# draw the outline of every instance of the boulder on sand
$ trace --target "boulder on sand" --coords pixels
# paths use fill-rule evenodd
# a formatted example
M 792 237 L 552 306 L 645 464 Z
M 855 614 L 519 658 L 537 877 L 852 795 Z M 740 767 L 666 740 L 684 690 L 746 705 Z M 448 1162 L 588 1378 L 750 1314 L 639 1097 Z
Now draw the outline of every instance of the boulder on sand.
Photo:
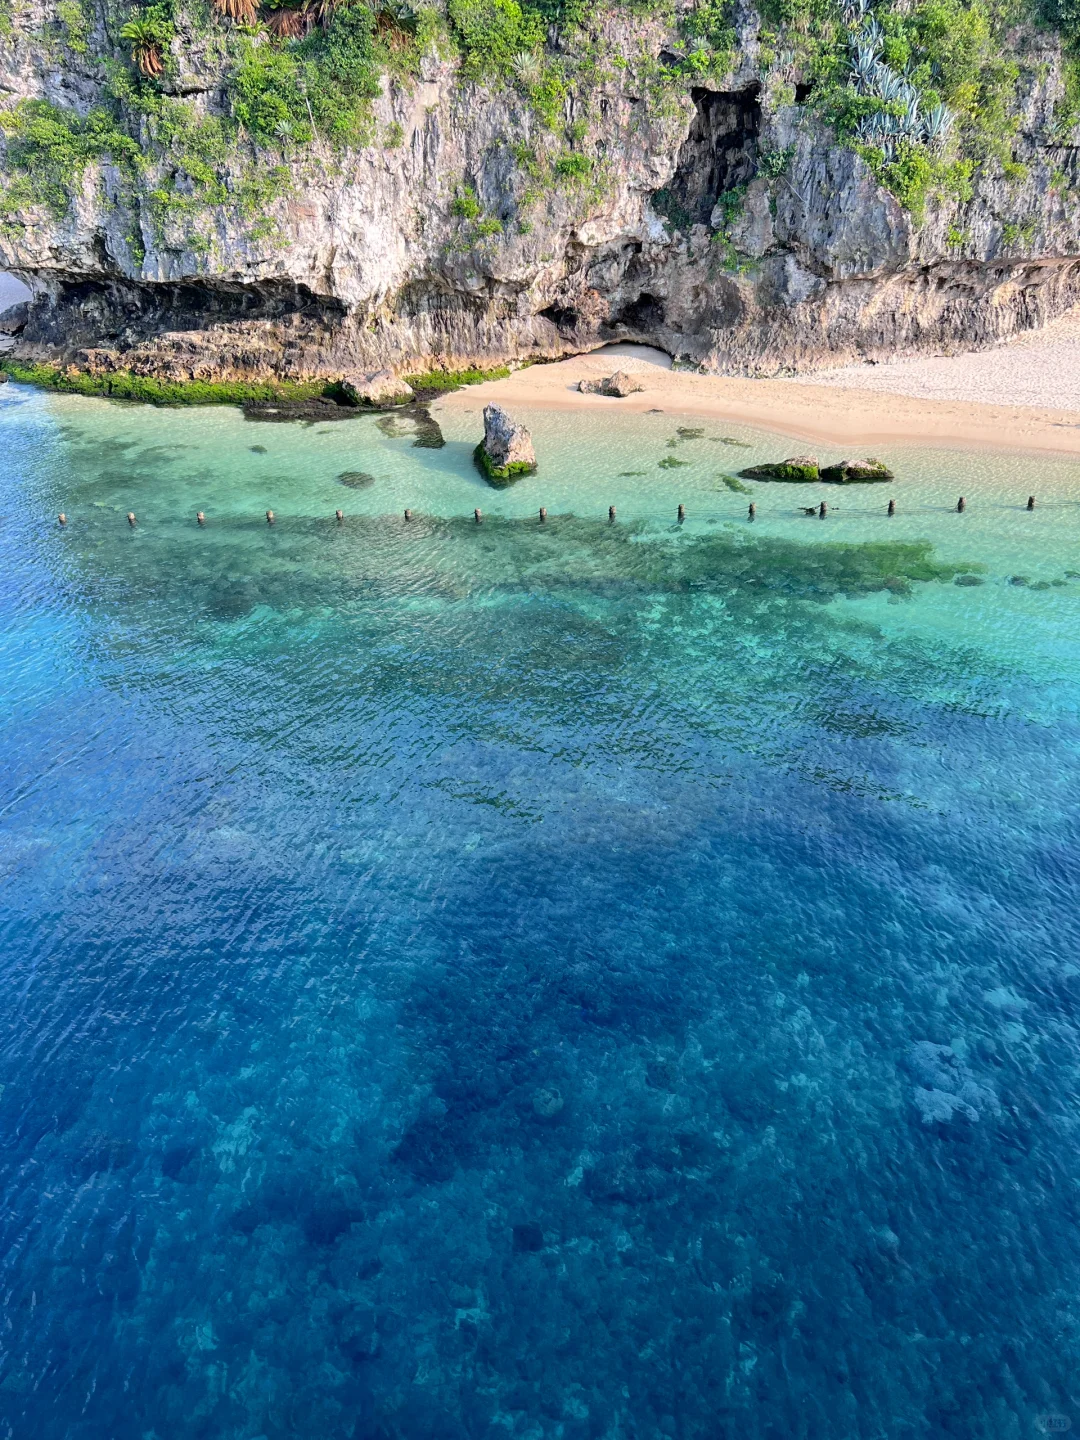
M 530 432 L 527 428 L 514 422 L 507 412 L 499 405 L 491 404 L 484 409 L 485 436 L 474 452 L 474 459 L 490 484 L 500 486 L 510 483 L 519 476 L 535 472 L 537 464 Z
M 643 391 L 644 387 L 635 377 L 625 372 L 616 372 L 612 375 L 601 380 L 580 380 L 578 390 L 583 393 L 592 393 L 621 398 L 630 394 Z
M 406 402 L 414 396 L 414 392 L 406 382 L 396 377 L 388 370 L 371 373 L 354 373 L 342 377 L 340 383 L 342 391 L 353 404 L 375 407 L 386 407 Z

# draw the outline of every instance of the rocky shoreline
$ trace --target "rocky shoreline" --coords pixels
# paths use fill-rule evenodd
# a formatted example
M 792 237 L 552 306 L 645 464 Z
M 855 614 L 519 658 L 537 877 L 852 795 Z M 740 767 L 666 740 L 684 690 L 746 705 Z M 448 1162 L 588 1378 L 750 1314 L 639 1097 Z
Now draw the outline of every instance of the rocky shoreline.
M 466 83 L 456 63 L 428 54 L 414 82 L 387 81 L 372 107 L 377 129 L 401 138 L 391 149 L 375 144 L 323 169 L 296 161 L 287 193 L 268 203 L 264 239 L 222 211 L 209 241 L 182 225 L 151 222 L 146 195 L 124 189 L 107 163 L 88 168 L 78 204 L 62 217 L 40 205 L 0 235 L 0 260 L 35 290 L 13 357 L 22 365 L 52 365 L 116 388 L 114 377 L 144 377 L 166 384 L 330 383 L 356 372 L 451 370 L 559 359 L 623 340 L 658 346 L 679 364 L 716 374 L 793 375 L 854 360 L 983 348 L 1050 320 L 1080 301 L 1080 211 L 1062 177 L 1073 151 L 1056 131 L 1055 110 L 1064 93 L 1061 42 L 1035 30 L 1021 37 L 1012 161 L 981 166 L 964 197 L 935 199 L 918 221 L 880 184 L 861 155 L 840 143 L 798 86 L 763 81 L 760 16 L 738 10 L 732 70 L 653 107 L 633 73 L 640 52 L 662 68 L 679 40 L 662 19 L 607 11 L 597 18 L 595 40 L 621 64 L 598 79 L 593 118 L 578 150 L 562 153 L 537 199 L 529 166 L 549 165 L 529 107 L 514 90 Z M 0 47 L 0 77 L 9 93 L 85 110 L 101 78 L 48 70 L 34 46 L 20 34 Z M 525 159 L 507 137 L 532 137 L 534 160 Z

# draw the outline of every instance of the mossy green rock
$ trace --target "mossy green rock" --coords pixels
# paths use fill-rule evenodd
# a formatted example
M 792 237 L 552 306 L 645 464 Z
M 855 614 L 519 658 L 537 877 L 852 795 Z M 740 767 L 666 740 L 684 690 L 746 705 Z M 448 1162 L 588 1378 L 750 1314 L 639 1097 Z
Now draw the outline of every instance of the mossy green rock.
M 860 460 L 839 461 L 822 469 L 820 476 L 821 480 L 830 483 L 850 484 L 857 483 L 874 483 L 893 480 L 894 475 L 881 460 L 872 457 Z
M 894 476 L 882 461 L 872 457 L 859 460 L 843 460 L 820 469 L 816 456 L 793 456 L 779 462 L 772 462 L 746 468 L 738 473 L 744 478 L 799 483 L 823 482 L 844 484 L 873 483 L 892 480 Z
M 746 468 L 739 472 L 742 478 L 802 483 L 819 481 L 820 475 L 817 458 L 812 456 L 794 456 L 782 461 L 763 464 Z
M 505 487 L 524 475 L 535 473 L 537 469 L 536 463 L 513 462 L 501 467 L 495 465 L 490 458 L 482 442 L 474 448 L 473 456 L 475 463 L 489 483 L 498 488 Z

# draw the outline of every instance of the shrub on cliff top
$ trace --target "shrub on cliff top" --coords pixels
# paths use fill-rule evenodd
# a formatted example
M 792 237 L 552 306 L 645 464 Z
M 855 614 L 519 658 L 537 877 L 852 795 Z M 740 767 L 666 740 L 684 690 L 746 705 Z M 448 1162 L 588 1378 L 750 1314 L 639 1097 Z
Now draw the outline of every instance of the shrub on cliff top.
M 538 49 L 544 43 L 545 29 L 542 17 L 533 9 L 524 9 L 514 0 L 448 0 L 448 14 L 453 30 L 461 46 L 464 72 L 470 79 L 496 78 L 507 80 L 515 74 L 515 63 L 521 55 Z
M 325 29 L 315 29 L 306 39 L 287 49 L 248 39 L 230 85 L 234 118 L 255 138 L 278 143 L 290 138 L 304 144 L 319 136 L 347 143 L 365 140 L 370 123 L 370 100 L 379 93 L 379 65 L 375 42 L 375 16 L 366 5 L 354 4 L 336 7 Z

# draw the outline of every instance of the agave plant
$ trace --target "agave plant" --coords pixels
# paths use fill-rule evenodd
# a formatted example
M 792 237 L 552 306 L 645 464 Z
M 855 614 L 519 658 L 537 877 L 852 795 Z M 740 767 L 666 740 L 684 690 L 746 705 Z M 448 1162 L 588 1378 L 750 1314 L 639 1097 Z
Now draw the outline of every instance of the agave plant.
M 880 51 L 884 41 L 884 33 L 876 16 L 871 15 L 863 27 L 862 36 L 863 43 L 871 45 L 876 51 Z
M 542 65 L 538 56 L 530 52 L 520 52 L 514 57 L 513 68 L 516 78 L 527 87 L 535 84 L 540 80 L 542 73 Z
M 879 62 L 879 47 L 866 42 L 860 41 L 855 48 L 855 63 L 858 67 L 872 72 Z
M 254 23 L 257 13 L 257 5 L 256 0 L 212 0 L 213 7 L 220 14 L 238 23 L 249 25 Z
M 163 38 L 160 27 L 155 22 L 144 19 L 134 19 L 123 26 L 120 32 L 121 39 L 130 46 L 132 60 L 144 76 L 152 79 L 163 72 Z
M 948 137 L 952 130 L 954 123 L 954 115 L 943 103 L 937 103 L 923 118 L 923 128 L 925 137 L 928 143 L 932 144 L 943 143 Z
M 886 104 L 903 99 L 903 83 L 896 74 L 886 66 L 880 66 L 876 78 L 875 88 L 878 95 Z
M 845 24 L 851 29 L 856 28 L 864 19 L 868 12 L 869 0 L 842 0 L 841 11 Z
M 879 62 L 873 50 L 868 47 L 861 46 L 856 49 L 852 62 L 852 74 L 856 83 L 856 88 L 864 91 L 873 89 Z

